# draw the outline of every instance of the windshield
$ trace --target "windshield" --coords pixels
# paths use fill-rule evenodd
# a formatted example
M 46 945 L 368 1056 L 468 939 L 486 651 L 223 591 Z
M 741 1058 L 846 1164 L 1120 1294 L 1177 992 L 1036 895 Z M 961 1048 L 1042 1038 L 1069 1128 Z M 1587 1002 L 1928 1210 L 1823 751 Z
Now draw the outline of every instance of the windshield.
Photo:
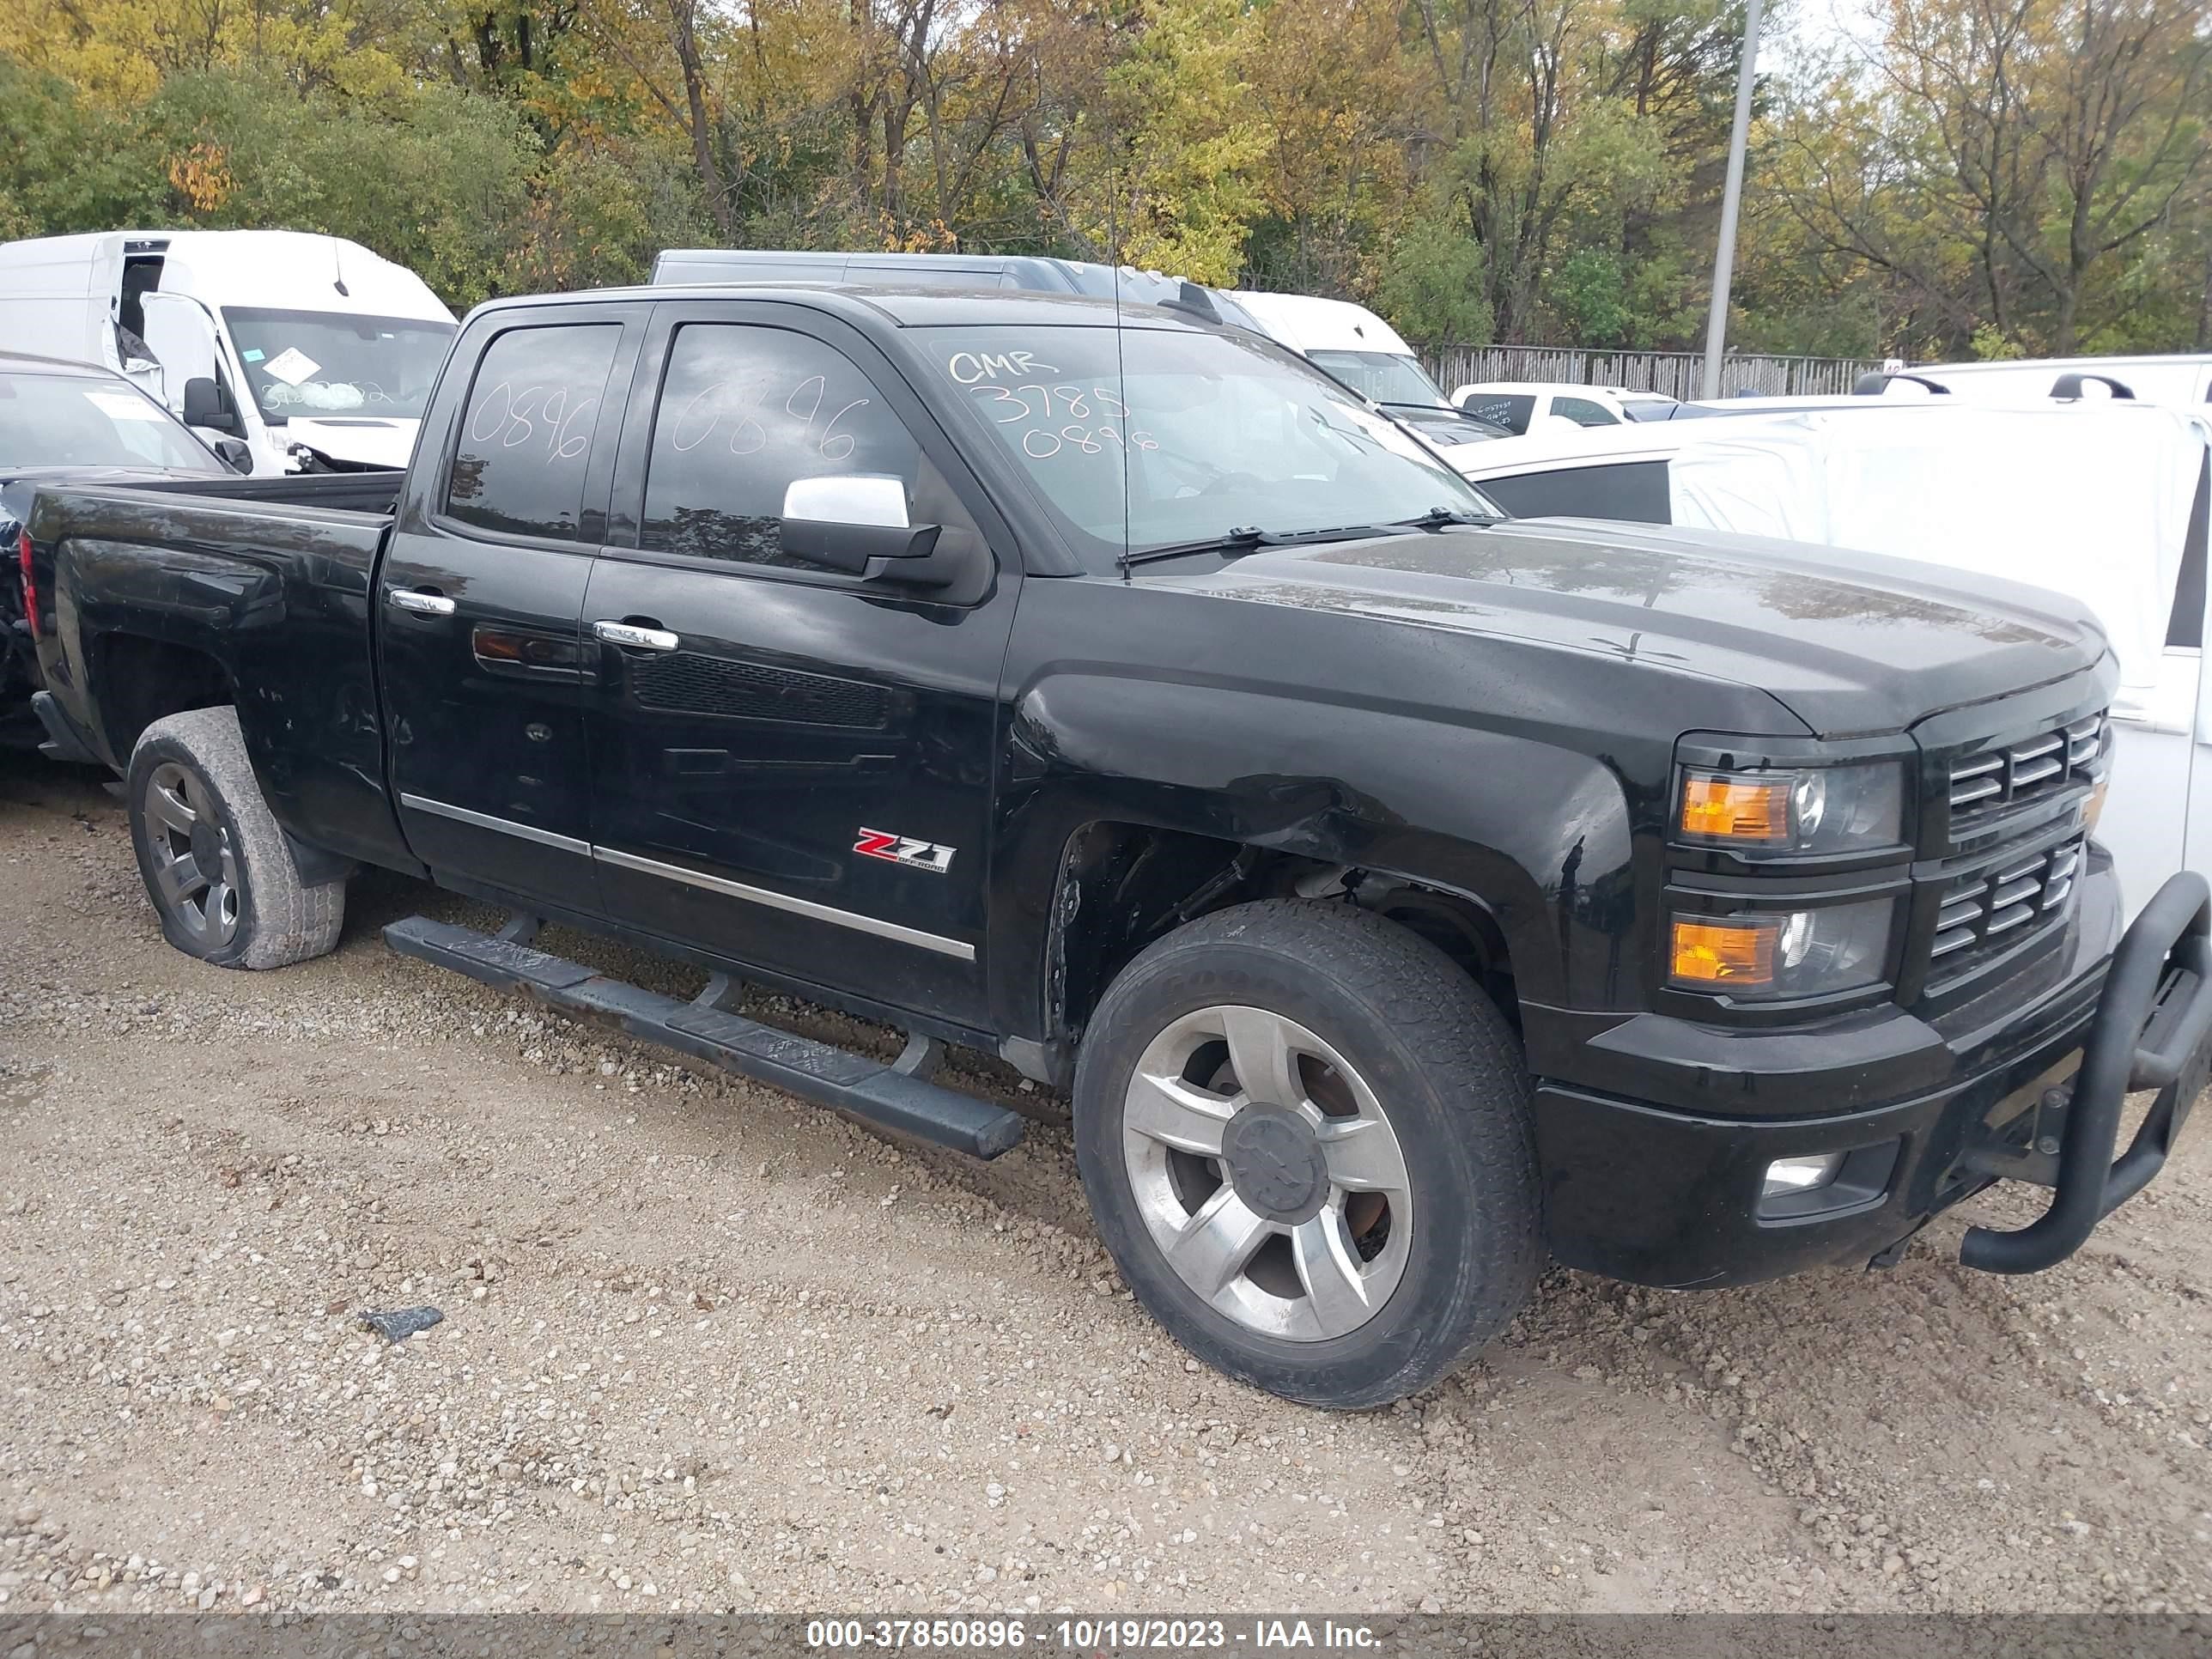
M 265 421 L 282 421 L 295 415 L 419 419 L 457 328 L 450 322 L 284 310 L 226 307 L 223 315 L 245 369 L 248 387 Z
M 0 374 L 0 467 L 14 472 L 44 466 L 112 466 L 212 473 L 223 470 L 210 453 L 157 404 L 126 382 L 100 378 L 25 374 Z
M 1020 465 L 1091 567 L 1109 569 L 1119 555 L 1255 528 L 1283 534 L 1411 520 L 1437 508 L 1486 515 L 1495 510 L 1419 440 L 1279 348 L 1250 336 L 1162 329 L 994 326 L 931 329 L 930 359 Z
M 1308 354 L 1314 363 L 1378 403 L 1413 407 L 1450 407 L 1442 391 L 1414 357 L 1377 351 L 1316 350 Z

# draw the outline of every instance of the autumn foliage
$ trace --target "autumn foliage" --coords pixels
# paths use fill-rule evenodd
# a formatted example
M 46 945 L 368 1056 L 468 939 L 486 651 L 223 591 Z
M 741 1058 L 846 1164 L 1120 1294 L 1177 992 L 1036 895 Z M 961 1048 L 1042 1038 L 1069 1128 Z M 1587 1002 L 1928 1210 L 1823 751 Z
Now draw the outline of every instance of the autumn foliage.
M 661 246 L 703 243 L 1041 252 L 1125 260 L 1201 279 L 1361 297 L 1418 338 L 1667 348 L 1694 344 L 1701 329 L 1742 13 L 1735 0 L 574 0 L 489 6 L 446 0 L 12 0 L 0 9 L 0 236 L 142 224 L 283 225 L 351 235 L 416 267 L 458 305 L 497 292 L 640 280 Z M 1749 176 L 1733 338 L 1748 349 L 1865 356 L 2212 347 L 2212 0 L 1876 0 L 1857 41 L 1809 16 L 1827 0 L 1803 0 L 1768 33 Z

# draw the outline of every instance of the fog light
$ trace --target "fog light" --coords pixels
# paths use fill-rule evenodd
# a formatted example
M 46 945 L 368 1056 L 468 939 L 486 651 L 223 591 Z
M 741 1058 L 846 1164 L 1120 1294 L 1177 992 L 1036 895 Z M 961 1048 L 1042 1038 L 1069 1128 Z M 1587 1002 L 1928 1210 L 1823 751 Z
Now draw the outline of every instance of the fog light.
M 1844 1161 L 1844 1153 L 1837 1153 L 1782 1158 L 1769 1164 L 1763 1182 L 1761 1198 L 1806 1192 L 1824 1187 L 1834 1181 Z

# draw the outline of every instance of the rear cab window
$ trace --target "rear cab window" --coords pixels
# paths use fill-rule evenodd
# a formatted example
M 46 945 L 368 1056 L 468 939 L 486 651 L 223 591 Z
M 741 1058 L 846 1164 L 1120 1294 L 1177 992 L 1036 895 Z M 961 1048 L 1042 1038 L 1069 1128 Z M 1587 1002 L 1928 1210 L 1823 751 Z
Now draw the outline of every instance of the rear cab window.
M 1530 394 L 1475 392 L 1461 406 L 1470 415 L 1518 435 L 1527 434 L 1537 400 Z

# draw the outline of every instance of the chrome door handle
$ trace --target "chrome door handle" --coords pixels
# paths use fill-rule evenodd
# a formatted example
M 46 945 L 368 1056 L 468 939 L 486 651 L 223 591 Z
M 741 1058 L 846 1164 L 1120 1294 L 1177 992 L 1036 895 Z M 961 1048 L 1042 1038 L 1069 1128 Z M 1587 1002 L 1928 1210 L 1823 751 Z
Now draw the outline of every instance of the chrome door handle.
M 601 641 L 621 647 L 660 653 L 675 652 L 681 641 L 677 633 L 661 629 L 611 620 L 600 620 L 593 623 L 593 634 Z
M 391 606 L 411 614 L 428 617 L 450 617 L 456 611 L 456 600 L 441 594 L 394 588 L 388 591 L 387 599 Z

